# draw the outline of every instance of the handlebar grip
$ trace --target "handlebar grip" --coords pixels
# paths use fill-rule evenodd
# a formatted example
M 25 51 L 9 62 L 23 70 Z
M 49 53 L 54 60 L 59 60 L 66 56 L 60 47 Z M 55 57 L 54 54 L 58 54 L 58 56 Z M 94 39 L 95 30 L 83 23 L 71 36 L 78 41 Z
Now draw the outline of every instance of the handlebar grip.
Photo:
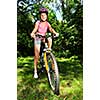
M 53 38 L 56 38 L 60 36 L 55 34 L 54 33 Z

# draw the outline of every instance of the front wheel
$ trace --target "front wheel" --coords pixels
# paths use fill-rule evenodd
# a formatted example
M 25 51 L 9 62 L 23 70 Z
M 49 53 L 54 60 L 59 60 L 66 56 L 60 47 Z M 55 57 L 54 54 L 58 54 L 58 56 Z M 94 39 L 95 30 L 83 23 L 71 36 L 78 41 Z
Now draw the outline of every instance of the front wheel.
M 47 58 L 48 72 L 47 70 L 48 80 L 50 85 L 55 94 L 57 94 L 58 96 L 59 92 L 59 73 L 57 64 L 56 60 L 54 56 L 51 52 L 47 52 L 46 56 Z

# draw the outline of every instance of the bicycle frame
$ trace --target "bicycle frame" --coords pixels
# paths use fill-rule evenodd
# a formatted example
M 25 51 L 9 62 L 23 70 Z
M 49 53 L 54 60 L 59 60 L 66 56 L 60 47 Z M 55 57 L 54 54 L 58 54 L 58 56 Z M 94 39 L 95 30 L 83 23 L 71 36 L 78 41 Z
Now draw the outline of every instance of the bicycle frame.
M 47 62 L 46 51 L 44 53 L 44 59 L 46 71 L 48 72 L 48 66 Z
M 40 57 L 42 54 L 43 53 L 43 58 L 42 57 L 43 60 L 45 65 L 45 68 L 48 74 L 48 71 L 49 71 L 48 62 L 47 62 L 47 57 L 46 57 L 47 52 L 49 52 L 50 53 L 51 51 L 48 51 L 48 46 L 46 46 L 46 44 L 47 42 L 44 43 L 44 42 L 42 42 L 44 44 L 44 46 L 41 44 L 41 45 L 43 48 L 42 48 L 42 52 L 40 53 Z M 52 40 L 57 37 L 56 37 L 52 35 L 52 36 L 48 36 L 52 38 Z M 52 44 L 53 45 L 53 43 Z M 44 50 L 45 49 L 45 50 Z M 41 57 L 40 58 L 41 58 Z
M 42 58 L 44 62 L 46 71 L 47 71 L 48 73 L 49 69 L 47 61 L 47 57 L 46 56 L 47 52 L 51 52 L 52 51 L 47 51 L 47 48 L 45 46 L 42 51 L 43 55 L 43 58 Z M 44 44 L 46 44 L 45 42 Z M 45 50 L 44 51 L 44 49 L 45 49 Z M 41 53 L 41 55 L 42 55 L 42 54 Z

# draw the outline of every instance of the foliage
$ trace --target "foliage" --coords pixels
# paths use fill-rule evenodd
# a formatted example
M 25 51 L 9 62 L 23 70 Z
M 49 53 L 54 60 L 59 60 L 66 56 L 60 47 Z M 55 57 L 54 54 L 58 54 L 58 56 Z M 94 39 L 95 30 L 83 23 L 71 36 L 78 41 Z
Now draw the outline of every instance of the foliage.
M 17 64 L 18 62 L 18 66 L 17 75 L 18 75 L 17 80 L 18 80 L 17 87 L 17 99 L 20 100 L 82 100 L 83 94 L 81 93 L 83 93 L 82 89 L 83 91 L 82 85 L 83 87 L 82 74 L 83 76 L 82 67 L 79 60 L 78 61 L 78 56 L 73 56 L 68 59 L 62 58 L 57 58 L 58 66 L 60 74 L 60 95 L 58 95 L 58 96 L 54 94 L 49 86 L 46 75 L 45 73 L 40 73 L 39 75 L 39 79 L 37 80 L 33 78 L 33 57 L 18 57 Z M 40 68 L 39 66 L 39 68 L 38 71 Z
M 60 25 L 60 29 L 59 31 L 61 34 L 59 38 L 60 43 L 59 44 L 59 51 L 62 51 L 62 54 L 61 52 L 59 52 L 61 55 L 61 57 L 63 53 L 63 55 L 63 56 L 68 57 L 72 56 L 73 55 L 78 55 L 80 58 L 82 62 L 83 55 L 82 57 L 83 53 L 83 13 L 82 15 L 83 9 L 83 5 L 81 5 L 80 0 L 61 0 L 61 4 L 63 21 L 60 23 L 63 25 Z
M 60 34 L 58 39 L 54 40 L 53 45 L 53 50 L 56 56 L 61 57 L 70 57 L 74 55 L 77 55 L 81 61 L 82 63 L 83 53 L 83 6 L 80 2 L 80 0 L 59 0 L 60 3 L 59 4 L 57 0 L 18 0 L 17 3 L 17 17 L 18 33 L 17 37 L 18 43 L 17 41 L 18 47 L 18 57 L 21 56 L 26 56 L 33 55 L 33 46 L 34 43 L 30 37 L 30 35 L 29 35 L 33 29 L 34 25 L 35 22 L 39 19 L 39 15 L 38 12 L 39 8 L 43 6 L 49 9 L 49 11 L 48 20 L 52 27 Z M 57 11 L 58 10 L 62 15 L 62 19 L 61 21 L 57 20 L 56 14 L 54 10 L 48 6 L 50 5 L 51 3 L 53 7 L 54 3 Z M 32 53 L 30 53 L 31 51 Z

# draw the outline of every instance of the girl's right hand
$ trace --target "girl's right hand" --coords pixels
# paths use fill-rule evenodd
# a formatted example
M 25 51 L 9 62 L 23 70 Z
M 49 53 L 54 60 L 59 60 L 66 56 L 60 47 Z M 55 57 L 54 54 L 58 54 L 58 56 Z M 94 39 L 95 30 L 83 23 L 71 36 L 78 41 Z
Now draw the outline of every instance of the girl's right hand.
M 31 32 L 31 37 L 34 38 L 35 38 L 35 34 L 32 34 Z

